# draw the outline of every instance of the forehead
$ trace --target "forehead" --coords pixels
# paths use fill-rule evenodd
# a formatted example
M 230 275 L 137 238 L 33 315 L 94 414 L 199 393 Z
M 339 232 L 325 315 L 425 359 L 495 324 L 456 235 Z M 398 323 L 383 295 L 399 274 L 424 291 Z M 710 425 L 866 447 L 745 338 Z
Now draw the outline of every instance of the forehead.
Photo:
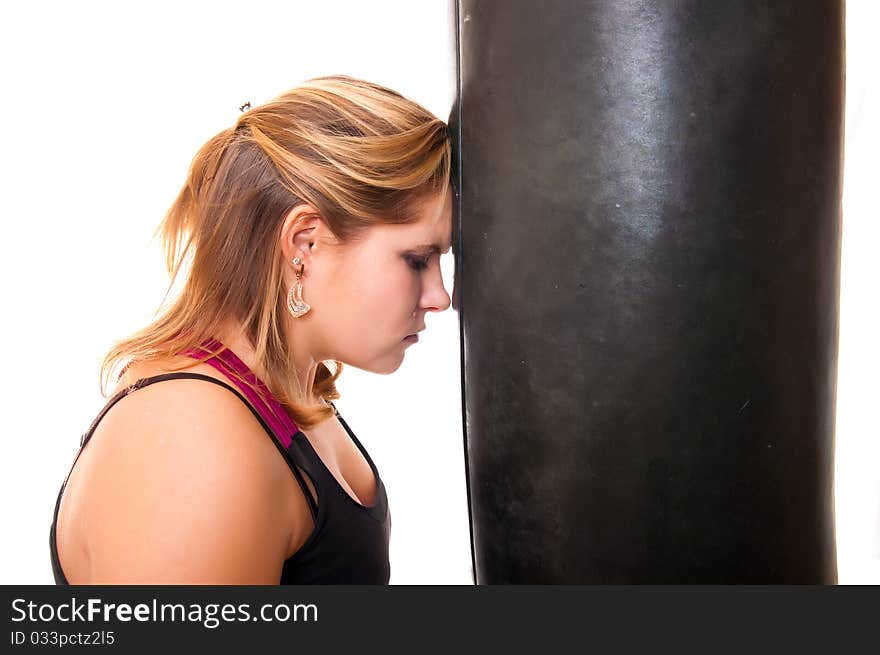
M 420 203 L 418 212 L 419 218 L 415 224 L 423 228 L 433 230 L 436 236 L 443 239 L 444 247 L 449 245 L 452 220 L 452 193 L 450 191 L 442 195 L 438 192 L 427 197 Z
M 443 196 L 438 192 L 422 199 L 414 207 L 417 219 L 411 223 L 403 224 L 385 224 L 373 226 L 369 231 L 369 238 L 382 241 L 391 240 L 401 245 L 412 247 L 435 245 L 442 250 L 447 250 L 451 245 L 452 215 L 452 195 L 451 191 Z

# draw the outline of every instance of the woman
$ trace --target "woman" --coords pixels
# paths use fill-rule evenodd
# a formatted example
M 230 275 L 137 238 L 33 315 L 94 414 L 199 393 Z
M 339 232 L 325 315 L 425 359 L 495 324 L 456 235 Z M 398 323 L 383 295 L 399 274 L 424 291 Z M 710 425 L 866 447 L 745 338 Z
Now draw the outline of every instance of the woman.
M 343 363 L 377 373 L 393 373 L 425 324 L 426 313 L 445 310 L 451 303 L 440 276 L 439 255 L 451 247 L 450 144 L 446 125 L 417 104 L 388 89 L 346 76 L 313 79 L 269 102 L 243 112 L 236 125 L 212 138 L 195 156 L 187 180 L 160 228 L 172 282 L 186 276 L 180 292 L 152 324 L 114 346 L 103 363 L 103 385 L 122 367 L 112 397 L 91 426 L 58 497 L 50 536 L 53 568 L 58 584 L 177 584 L 387 583 L 390 519 L 385 491 L 377 468 L 332 403 Z

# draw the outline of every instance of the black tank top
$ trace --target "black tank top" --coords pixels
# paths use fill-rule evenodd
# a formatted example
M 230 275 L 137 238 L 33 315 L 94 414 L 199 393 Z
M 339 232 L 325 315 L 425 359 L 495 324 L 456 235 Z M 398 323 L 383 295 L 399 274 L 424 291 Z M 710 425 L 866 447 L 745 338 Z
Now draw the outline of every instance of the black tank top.
M 345 421 L 333 407 L 340 422 L 371 468 L 376 482 L 376 492 L 374 504 L 366 507 L 354 500 L 339 484 L 312 447 L 310 442 L 264 385 L 231 351 L 214 341 L 205 343 L 205 348 L 190 354 L 201 358 L 208 352 L 215 357 L 204 361 L 224 373 L 251 401 L 230 385 L 210 376 L 183 372 L 160 375 L 139 380 L 110 399 L 83 436 L 71 470 L 103 417 L 117 402 L 130 393 L 145 386 L 172 379 L 198 379 L 225 387 L 237 396 L 252 412 L 284 458 L 303 492 L 312 514 L 314 529 L 301 548 L 283 563 L 280 584 L 387 584 L 391 575 L 388 555 L 391 522 L 385 489 L 374 462 Z M 50 553 L 55 580 L 58 585 L 68 584 L 59 560 L 56 539 L 56 528 L 59 506 L 70 472 L 59 490 L 50 531 Z M 311 479 L 317 496 L 316 502 L 306 484 L 303 473 Z M 230 369 L 244 375 L 250 386 L 228 373 Z

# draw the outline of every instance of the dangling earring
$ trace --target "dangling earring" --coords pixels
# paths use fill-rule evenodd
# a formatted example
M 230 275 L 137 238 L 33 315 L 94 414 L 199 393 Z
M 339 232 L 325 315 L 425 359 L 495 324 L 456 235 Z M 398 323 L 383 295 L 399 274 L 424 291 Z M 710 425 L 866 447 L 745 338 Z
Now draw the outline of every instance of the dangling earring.
M 311 308 L 309 304 L 304 301 L 302 295 L 302 282 L 301 280 L 304 267 L 301 259 L 298 257 L 293 259 L 293 264 L 300 267 L 296 274 L 296 281 L 290 287 L 287 297 L 287 306 L 289 311 L 294 318 L 298 318 L 309 312 Z

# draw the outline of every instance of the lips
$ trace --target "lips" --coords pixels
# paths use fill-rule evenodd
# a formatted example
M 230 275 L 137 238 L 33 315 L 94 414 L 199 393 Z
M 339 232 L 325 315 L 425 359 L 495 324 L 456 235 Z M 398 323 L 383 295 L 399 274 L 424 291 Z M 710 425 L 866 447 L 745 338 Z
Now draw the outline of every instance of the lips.
M 424 326 L 418 330 L 418 332 L 407 335 L 403 340 L 404 341 L 418 342 L 419 338 L 418 333 L 424 330 Z

